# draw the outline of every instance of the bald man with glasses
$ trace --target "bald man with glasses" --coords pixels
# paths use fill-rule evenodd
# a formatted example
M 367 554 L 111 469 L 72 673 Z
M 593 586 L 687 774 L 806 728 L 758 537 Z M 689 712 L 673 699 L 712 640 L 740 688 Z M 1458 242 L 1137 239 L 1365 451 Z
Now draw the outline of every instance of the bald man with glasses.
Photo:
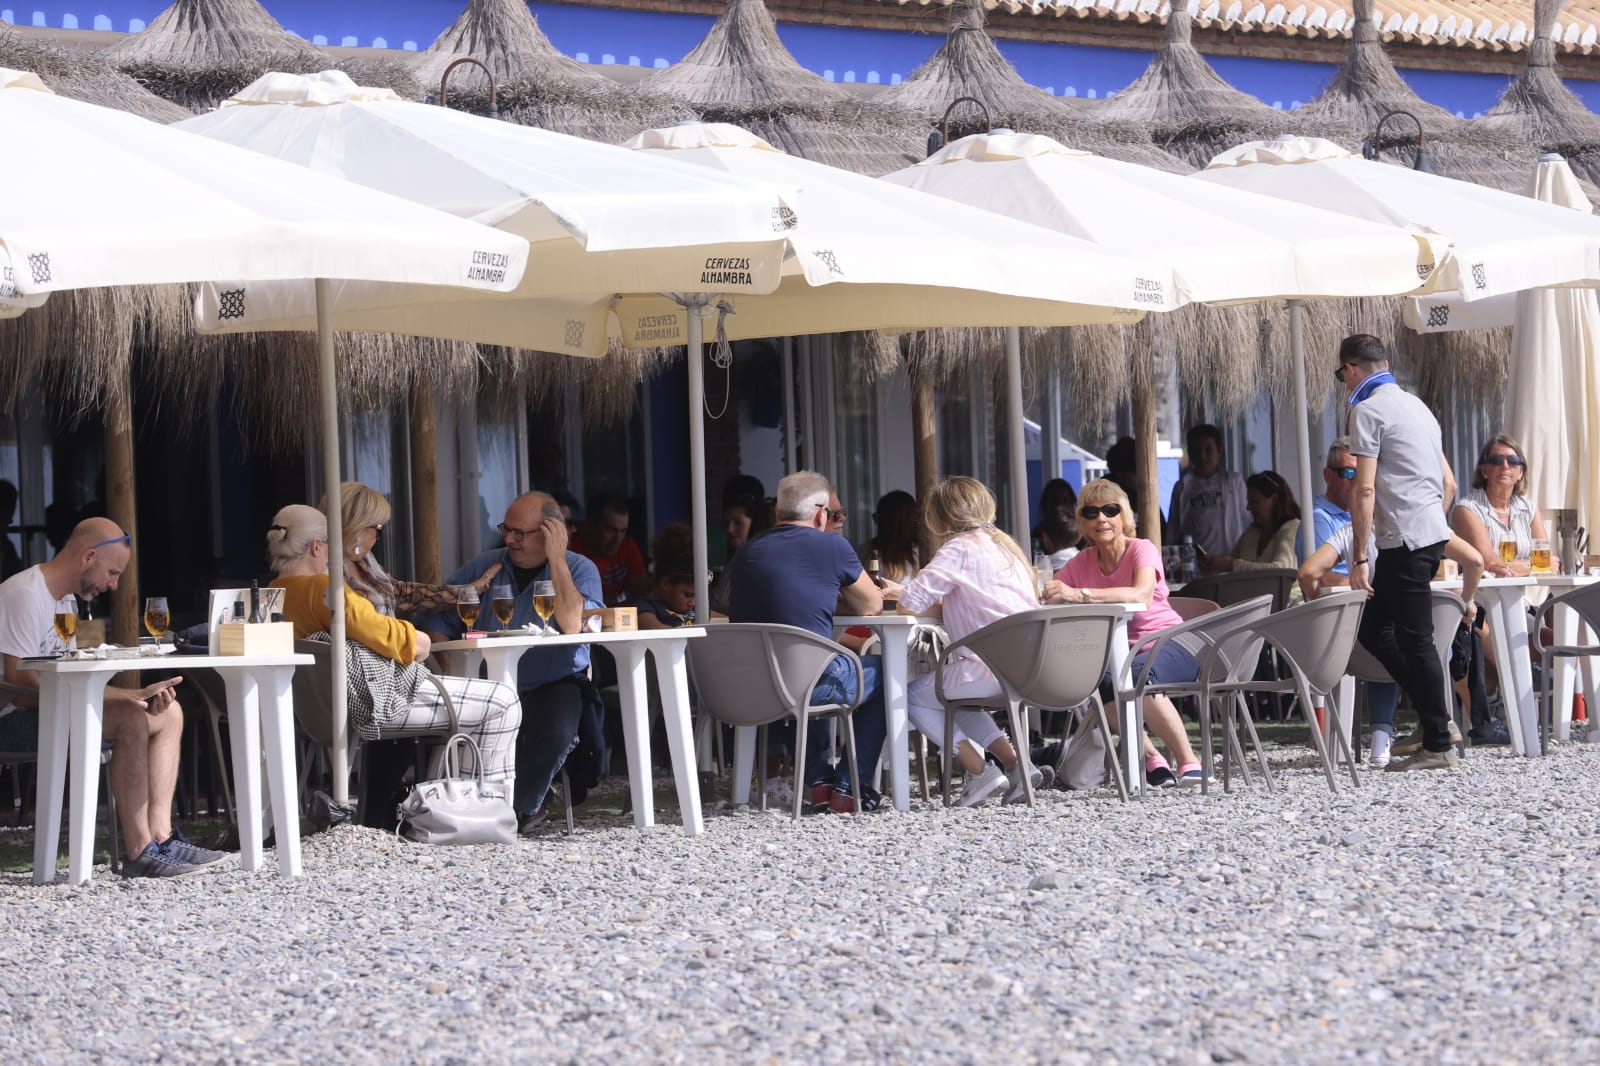
M 583 765 L 568 768 L 576 804 L 598 778 L 603 704 L 588 675 L 590 650 L 587 644 L 530 649 L 520 658 L 517 688 L 524 707 L 519 739 L 514 804 L 525 832 L 546 817 L 545 800 L 555 777 L 574 749 L 587 753 Z M 605 607 L 601 578 L 593 562 L 569 548 L 569 533 L 560 504 L 548 493 L 531 491 L 512 500 L 498 528 L 503 545 L 477 555 L 448 577 L 447 585 L 465 585 L 474 582 L 498 562 L 503 567 L 499 580 L 509 580 L 516 600 L 510 627 L 520 627 L 539 621 L 533 603 L 535 584 L 548 580 L 553 586 L 556 604 L 549 625 L 560 633 L 569 634 L 580 631 L 583 610 Z M 423 627 L 441 639 L 458 639 L 465 629 L 457 614 L 437 612 L 426 617 Z

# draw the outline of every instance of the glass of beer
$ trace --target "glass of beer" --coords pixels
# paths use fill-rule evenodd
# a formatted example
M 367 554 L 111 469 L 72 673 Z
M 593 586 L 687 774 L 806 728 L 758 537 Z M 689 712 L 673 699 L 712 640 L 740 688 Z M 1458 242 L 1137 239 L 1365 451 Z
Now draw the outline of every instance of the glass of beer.
M 477 623 L 480 605 L 479 594 L 473 586 L 463 586 L 458 590 L 456 606 L 458 614 L 466 630 L 471 630 Z
M 509 628 L 515 611 L 515 598 L 512 586 L 507 582 L 498 582 L 492 586 L 492 606 L 495 617 L 502 628 Z
M 556 606 L 554 585 L 552 581 L 545 580 L 533 583 L 533 601 L 534 609 L 540 620 L 541 626 L 541 635 L 548 635 L 548 623 L 554 612 Z
M 146 629 L 159 646 L 170 627 L 170 615 L 167 598 L 156 596 L 146 598 L 144 608 L 143 620 Z
M 1499 560 L 1508 565 L 1516 560 L 1517 554 L 1517 545 L 1515 540 L 1508 537 L 1500 541 L 1498 545 Z
M 75 636 L 78 623 L 78 601 L 74 595 L 68 594 L 57 602 L 53 620 L 54 632 L 69 651 L 76 650 Z
M 1550 574 L 1552 570 L 1552 558 L 1550 540 L 1543 538 L 1533 539 L 1530 557 L 1530 564 L 1531 572 L 1535 574 Z

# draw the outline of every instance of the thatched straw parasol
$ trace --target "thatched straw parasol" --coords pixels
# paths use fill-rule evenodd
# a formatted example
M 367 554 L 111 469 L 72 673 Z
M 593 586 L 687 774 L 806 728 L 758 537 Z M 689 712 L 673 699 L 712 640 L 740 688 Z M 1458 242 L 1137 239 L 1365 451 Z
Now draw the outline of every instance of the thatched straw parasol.
M 983 0 L 964 0 L 952 13 L 950 29 L 942 46 L 899 85 L 883 91 L 876 100 L 913 111 L 936 129 L 950 111 L 950 139 L 985 131 L 979 111 L 969 105 L 950 110 L 952 101 L 968 96 L 984 102 L 993 127 L 1045 133 L 1077 149 L 1168 170 L 1182 169 L 1181 164 L 1154 147 L 1147 133 L 1131 126 L 1090 123 L 1083 107 L 1072 105 L 1025 81 L 985 32 L 986 16 Z
M 773 18 L 761 0 L 732 0 L 703 40 L 680 62 L 646 77 L 637 88 L 642 97 L 686 104 L 704 121 L 740 125 L 793 155 L 875 176 L 887 173 L 924 157 L 926 135 L 917 133 L 918 119 L 897 108 L 861 100 L 801 66 L 780 41 Z
M 268 71 L 277 70 L 301 73 L 333 68 L 338 65 L 328 54 L 283 29 L 257 0 L 176 0 L 141 32 L 106 49 L 108 59 L 157 94 L 194 111 L 211 107 Z
M 139 115 L 157 122 L 166 123 L 188 117 L 188 112 L 150 92 L 130 76 L 118 70 L 100 52 L 74 52 L 4 27 L 0 31 L 0 66 L 33 72 L 41 77 L 56 92 L 66 97 Z
M 610 143 L 621 142 L 641 131 L 694 117 L 687 109 L 658 100 L 644 101 L 615 81 L 562 54 L 549 41 L 525 3 L 514 0 L 470 0 L 459 16 L 415 61 L 414 74 L 430 96 L 437 96 L 446 69 L 458 59 L 472 58 L 487 66 L 495 81 L 497 106 L 502 116 L 520 123 Z M 449 105 L 482 112 L 487 109 L 488 85 L 480 69 L 466 63 L 449 76 Z
M 1357 149 L 1386 113 L 1397 110 L 1408 111 L 1419 119 L 1426 137 L 1436 138 L 1461 126 L 1461 121 L 1447 111 L 1420 98 L 1400 76 L 1383 49 L 1374 19 L 1374 0 L 1352 0 L 1352 42 L 1344 64 L 1320 94 L 1297 111 L 1306 134 L 1332 139 L 1351 149 Z M 1407 122 L 1393 124 L 1386 129 L 1384 145 L 1415 143 L 1415 126 Z
M 1162 45 L 1144 73 L 1126 88 L 1086 113 L 1090 122 L 1146 130 L 1156 145 L 1199 169 L 1216 154 L 1245 141 L 1266 138 L 1297 129 L 1296 120 L 1226 83 L 1191 44 L 1191 18 L 1184 0 L 1172 5 Z

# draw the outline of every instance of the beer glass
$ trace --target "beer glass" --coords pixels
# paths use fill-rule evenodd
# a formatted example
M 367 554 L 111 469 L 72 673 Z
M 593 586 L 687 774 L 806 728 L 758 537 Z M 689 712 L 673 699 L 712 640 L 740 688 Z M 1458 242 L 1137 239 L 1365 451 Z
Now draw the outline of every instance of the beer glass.
M 541 626 L 541 635 L 549 635 L 548 623 L 554 612 L 556 606 L 554 585 L 552 581 L 545 580 L 534 583 L 533 592 L 533 601 L 534 609 L 540 620 Z
M 476 624 L 478 619 L 480 606 L 479 594 L 476 589 L 470 586 L 464 586 L 458 591 L 456 606 L 458 615 L 466 629 L 471 630 Z
M 1515 539 L 1508 537 L 1499 541 L 1498 548 L 1499 557 L 1503 564 L 1509 564 L 1517 558 L 1517 545 Z
M 1532 541 L 1532 548 L 1530 556 L 1530 569 L 1533 574 L 1550 574 L 1552 570 L 1552 557 L 1550 541 L 1544 538 L 1537 538 Z
M 75 636 L 78 623 L 78 602 L 76 597 L 70 593 L 58 600 L 53 618 L 54 632 L 70 652 L 76 650 Z
M 502 629 L 510 627 L 515 608 L 515 599 L 513 589 L 510 583 L 502 581 L 495 583 L 492 587 L 492 605 L 494 614 Z
M 145 598 L 143 620 L 146 629 L 159 645 L 170 627 L 170 615 L 167 598 L 154 596 Z

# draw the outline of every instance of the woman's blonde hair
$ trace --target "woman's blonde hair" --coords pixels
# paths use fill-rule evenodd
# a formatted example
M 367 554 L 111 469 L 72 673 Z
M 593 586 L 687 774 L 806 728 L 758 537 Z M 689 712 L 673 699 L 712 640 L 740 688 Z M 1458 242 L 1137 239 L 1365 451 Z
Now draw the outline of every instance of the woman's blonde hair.
M 283 570 L 307 554 L 314 543 L 327 540 L 327 522 L 323 512 L 305 504 L 291 504 L 279 510 L 267 532 L 266 539 L 269 562 L 274 574 L 281 574 Z
M 950 539 L 968 533 L 981 531 L 1016 558 L 1026 570 L 1032 565 L 1015 540 L 995 525 L 996 501 L 990 490 L 980 482 L 972 478 L 958 475 L 947 477 L 938 484 L 924 504 L 924 523 L 935 551 Z
M 1081 508 L 1114 503 L 1120 506 L 1123 532 L 1127 537 L 1135 537 L 1137 533 L 1137 519 L 1128 496 L 1121 486 L 1108 479 L 1102 478 L 1090 482 L 1083 487 L 1078 500 L 1079 512 L 1077 519 L 1079 533 L 1086 537 L 1092 527 L 1090 520 L 1082 518 Z
M 342 482 L 341 487 L 341 504 L 343 552 L 346 557 L 353 555 L 360 536 L 367 528 L 382 525 L 389 521 L 392 511 L 390 503 L 382 494 L 360 482 Z M 320 504 L 325 510 L 327 501 L 325 496 Z

